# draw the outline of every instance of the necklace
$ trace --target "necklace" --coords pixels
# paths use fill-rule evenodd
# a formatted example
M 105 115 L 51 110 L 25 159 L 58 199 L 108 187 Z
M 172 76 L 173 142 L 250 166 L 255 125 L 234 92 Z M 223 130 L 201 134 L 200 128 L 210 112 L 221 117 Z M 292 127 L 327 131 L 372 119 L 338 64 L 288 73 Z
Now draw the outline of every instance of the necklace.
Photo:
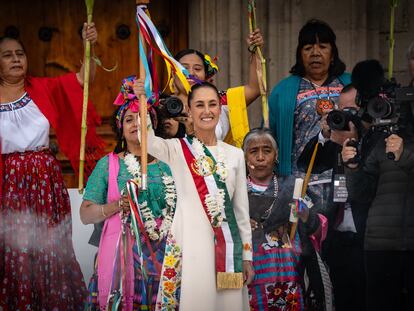
M 330 98 L 330 96 L 329 83 L 327 86 L 327 99 L 325 99 L 321 97 L 321 93 L 318 92 L 316 87 L 315 86 L 315 83 L 305 78 L 302 78 L 306 81 L 309 82 L 316 94 L 318 98 L 316 104 L 316 108 L 318 115 L 322 115 L 326 113 L 326 111 L 334 109 L 334 104 Z M 320 87 L 322 87 L 317 85 L 316 86 Z
M 168 233 L 171 227 L 176 207 L 176 197 L 177 199 L 175 184 L 172 177 L 163 172 L 159 164 L 157 165 L 161 173 L 164 191 L 165 206 L 162 210 L 162 214 L 160 217 L 161 221 L 158 225 L 153 213 L 148 206 L 148 202 L 144 200 L 141 204 L 137 204 L 140 210 L 143 219 L 144 226 L 151 240 L 156 240 L 163 239 Z M 141 184 L 141 168 L 137 157 L 130 153 L 127 153 L 124 158 L 124 161 L 127 167 L 128 172 L 133 176 L 133 180 L 138 184 L 139 188 Z
M 274 185 L 273 197 L 276 199 L 278 195 L 279 186 L 278 183 L 276 175 L 273 175 L 273 187 Z M 266 209 L 261 217 L 262 220 L 266 220 L 270 215 L 273 207 L 274 206 L 274 202 Z M 250 176 L 248 176 L 247 181 L 248 192 L 254 192 L 253 183 Z M 262 192 L 263 194 L 266 190 Z

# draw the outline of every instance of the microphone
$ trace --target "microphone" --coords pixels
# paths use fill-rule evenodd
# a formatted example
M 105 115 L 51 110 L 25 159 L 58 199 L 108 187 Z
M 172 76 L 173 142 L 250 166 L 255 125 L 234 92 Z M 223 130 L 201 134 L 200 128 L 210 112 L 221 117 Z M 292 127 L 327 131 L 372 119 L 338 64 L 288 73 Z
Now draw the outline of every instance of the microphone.
M 249 163 L 251 162 L 247 162 L 247 166 L 252 169 L 255 169 L 255 166 L 251 164 Z

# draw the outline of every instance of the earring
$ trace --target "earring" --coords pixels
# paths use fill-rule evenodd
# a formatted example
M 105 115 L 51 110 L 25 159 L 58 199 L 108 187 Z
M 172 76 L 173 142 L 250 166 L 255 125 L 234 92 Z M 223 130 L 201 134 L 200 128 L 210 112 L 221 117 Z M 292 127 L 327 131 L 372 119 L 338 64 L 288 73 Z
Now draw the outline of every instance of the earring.
M 126 138 L 122 137 L 121 144 L 122 151 L 124 149 L 125 145 L 125 139 Z
M 279 160 L 277 159 L 275 159 L 275 164 L 278 165 L 279 164 Z

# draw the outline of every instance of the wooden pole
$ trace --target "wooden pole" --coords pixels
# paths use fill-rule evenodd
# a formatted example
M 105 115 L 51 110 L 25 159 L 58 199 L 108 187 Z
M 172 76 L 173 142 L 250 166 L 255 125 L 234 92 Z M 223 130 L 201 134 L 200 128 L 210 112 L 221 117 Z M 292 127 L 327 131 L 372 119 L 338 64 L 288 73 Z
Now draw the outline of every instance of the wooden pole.
M 80 155 L 79 171 L 78 188 L 79 193 L 83 194 L 84 186 L 84 174 L 85 152 L 85 148 L 87 128 L 87 111 L 89 92 L 90 61 L 90 56 L 91 46 L 90 41 L 86 40 L 85 47 L 84 72 L 83 95 L 83 106 L 82 115 L 81 132 Z M 85 0 L 87 11 L 87 22 L 89 25 L 92 21 L 92 14 L 93 10 L 94 0 Z
M 262 114 L 264 123 L 264 127 L 269 127 L 269 113 L 267 93 L 267 84 L 266 65 L 266 61 L 263 55 L 260 47 L 257 47 L 256 50 L 257 55 L 256 58 L 256 62 L 260 62 L 261 68 L 257 70 L 258 81 L 260 89 L 262 104 Z M 255 0 L 249 0 L 248 8 L 249 12 L 249 27 L 250 33 L 254 31 L 257 27 L 256 22 L 256 9 Z
M 141 176 L 141 186 L 142 190 L 147 190 L 147 168 L 148 164 L 147 141 L 147 99 L 145 95 L 140 95 L 139 101 L 140 103 L 140 125 L 141 141 L 140 139 L 141 147 L 141 171 L 142 169 Z M 140 59 L 139 74 L 139 78 L 145 80 L 145 70 L 142 59 Z M 148 5 L 150 1 L 148 0 L 136 0 L 136 5 Z M 142 33 L 137 34 L 141 37 L 141 41 L 144 45 L 145 40 Z M 145 52 L 145 45 L 144 50 Z
M 394 52 L 395 41 L 394 37 L 395 17 L 395 8 L 396 8 L 398 4 L 398 0 L 390 0 L 390 25 L 389 46 L 389 55 L 388 74 L 388 78 L 390 81 L 393 76 L 393 72 Z

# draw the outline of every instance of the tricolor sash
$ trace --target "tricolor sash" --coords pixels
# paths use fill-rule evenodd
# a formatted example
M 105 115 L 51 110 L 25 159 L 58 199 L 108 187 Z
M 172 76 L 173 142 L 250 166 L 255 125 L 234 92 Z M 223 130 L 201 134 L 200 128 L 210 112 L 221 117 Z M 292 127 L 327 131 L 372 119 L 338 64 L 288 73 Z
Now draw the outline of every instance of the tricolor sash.
M 208 194 L 215 196 L 219 190 L 225 191 L 225 202 L 222 211 L 224 217 L 220 226 L 211 226 L 214 232 L 215 252 L 215 261 L 217 277 L 217 289 L 234 289 L 243 287 L 242 258 L 243 246 L 234 212 L 225 182 L 221 181 L 217 173 L 214 171 L 209 176 L 202 176 L 194 169 L 197 157 L 199 156 L 192 146 L 192 137 L 187 137 L 180 140 L 185 160 L 190 171 L 204 210 L 209 221 L 212 225 L 212 220 L 205 202 L 205 199 Z M 215 168 L 217 163 L 208 149 L 203 145 L 205 155 L 212 160 Z

